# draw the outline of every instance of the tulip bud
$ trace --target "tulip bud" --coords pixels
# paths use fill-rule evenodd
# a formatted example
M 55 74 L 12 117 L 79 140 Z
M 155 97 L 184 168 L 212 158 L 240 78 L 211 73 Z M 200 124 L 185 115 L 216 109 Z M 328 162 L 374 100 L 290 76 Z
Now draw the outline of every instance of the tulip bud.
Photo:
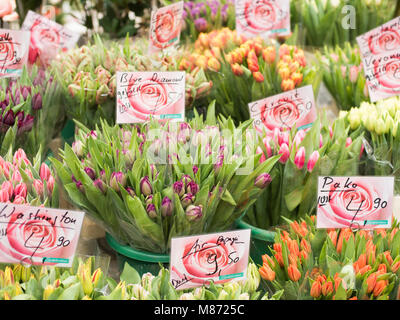
M 255 181 L 254 185 L 259 188 L 262 189 L 266 188 L 270 183 L 272 180 L 270 174 L 266 173 L 262 173 L 264 174 L 260 174 L 255 180 Z
M 43 292 L 43 300 L 49 300 L 50 295 L 54 292 L 55 289 L 53 285 L 49 284 L 50 285 L 47 285 Z
M 185 191 L 184 187 L 184 183 L 182 181 L 178 181 L 173 184 L 173 191 L 179 195 L 179 196 L 183 196 L 183 195 Z
M 148 196 L 152 194 L 153 192 L 152 186 L 151 184 L 148 176 L 144 176 L 140 181 L 140 190 L 143 195 Z
M 51 174 L 50 168 L 48 167 L 46 163 L 42 163 L 40 169 L 40 177 L 42 181 L 47 181 L 49 178 Z
M 256 82 L 260 83 L 264 82 L 265 79 L 263 75 L 260 71 L 256 71 L 258 72 L 253 72 L 253 77 Z
M 54 189 L 55 181 L 54 177 L 51 174 L 50 176 L 46 184 L 47 184 L 47 190 L 50 195 L 52 194 Z
M 4 182 L 3 182 L 1 186 L 1 190 L 4 190 L 7 194 L 9 199 L 10 198 L 11 198 L 14 192 L 13 187 L 13 185 L 11 181 L 6 181 Z
M 156 209 L 154 204 L 150 203 L 146 205 L 146 211 L 149 217 L 153 219 L 157 217 L 157 214 Z
M 103 193 L 107 192 L 106 191 L 106 186 L 104 182 L 100 179 L 95 179 L 93 183 L 95 187 L 96 187 Z
M 33 187 L 35 191 L 38 196 L 42 196 L 43 194 L 43 182 L 41 180 L 35 179 L 33 182 Z
M 23 198 L 26 198 L 27 192 L 27 187 L 25 183 L 20 183 L 15 187 L 14 192 L 14 196 L 19 196 Z
M 110 187 L 114 189 L 114 190 L 118 192 L 120 191 L 119 184 L 123 187 L 125 187 L 126 183 L 126 178 L 123 172 L 114 172 L 111 174 L 110 183 Z
M 186 215 L 189 221 L 193 221 L 197 220 L 201 218 L 203 214 L 202 213 L 203 206 L 201 205 L 196 206 L 194 205 L 189 205 L 186 210 Z
M 315 165 L 319 159 L 320 156 L 318 151 L 314 151 L 311 155 L 308 161 L 307 166 L 307 170 L 310 172 L 312 172 L 315 166 Z
M 278 153 L 282 155 L 280 159 L 278 160 L 283 164 L 285 164 L 289 158 L 290 154 L 290 151 L 288 145 L 285 143 L 283 143 L 280 147 L 280 148 Z
M 284 91 L 289 91 L 294 89 L 295 88 L 295 84 L 293 80 L 291 79 L 285 79 L 287 80 L 283 80 L 281 84 L 281 89 Z
M 273 281 L 275 278 L 275 273 L 268 264 L 263 264 L 263 268 L 262 266 L 259 270 L 259 272 L 262 278 L 268 281 Z
M 128 187 L 125 189 L 131 197 L 135 197 L 136 195 L 135 191 L 133 191 L 135 190 L 129 187 Z
M 171 200 L 170 200 L 167 196 L 163 198 L 161 206 L 161 212 L 164 217 L 171 216 L 173 211 L 173 205 Z
M 313 298 L 319 298 L 321 294 L 322 291 L 322 287 L 320 281 L 314 281 L 311 287 L 310 294 Z
M 182 197 L 181 202 L 182 206 L 184 209 L 193 203 L 195 199 L 195 196 L 193 194 L 189 193 L 182 195 Z
M 83 143 L 79 140 L 78 140 L 72 143 L 72 149 L 75 154 L 79 157 L 82 157 L 83 155 Z
M 42 97 L 40 93 L 36 93 L 32 98 L 32 109 L 35 110 L 40 110 L 42 107 Z
M 287 272 L 290 279 L 291 280 L 295 282 L 299 281 L 300 277 L 301 279 L 301 274 L 296 265 L 292 264 L 290 264 L 287 269 Z
M 262 52 L 262 55 L 265 62 L 270 65 L 274 63 L 276 58 L 276 51 L 275 47 L 271 46 L 264 48 Z
M 378 281 L 377 281 L 375 286 L 373 290 L 373 295 L 376 297 L 378 297 L 383 291 L 387 286 L 388 281 L 386 280 L 380 280 Z
M 298 169 L 302 169 L 304 165 L 305 161 L 305 149 L 302 145 L 302 147 L 300 147 L 296 154 L 294 159 L 294 163 L 297 167 Z
M 91 168 L 89 167 L 85 167 L 84 170 L 87 175 L 93 180 L 97 179 L 96 178 L 96 174 L 95 171 Z

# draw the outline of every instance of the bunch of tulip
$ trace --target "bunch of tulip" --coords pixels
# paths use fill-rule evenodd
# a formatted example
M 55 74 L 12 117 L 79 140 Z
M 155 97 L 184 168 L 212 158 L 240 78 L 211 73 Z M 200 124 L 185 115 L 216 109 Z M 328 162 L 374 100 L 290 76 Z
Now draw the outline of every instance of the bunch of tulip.
M 365 174 L 370 175 L 395 175 L 395 193 L 400 194 L 400 132 L 399 128 L 400 124 L 400 98 L 394 97 L 374 103 L 376 104 L 364 102 L 357 108 L 352 108 L 347 112 L 342 111 L 339 116 L 344 118 L 349 124 L 352 130 L 364 130 L 366 141 L 364 142 L 366 151 Z
M 275 238 L 275 242 L 271 248 L 271 255 L 263 255 L 263 265 L 259 270 L 269 289 L 274 290 L 284 290 L 282 297 L 286 299 L 351 300 L 365 299 L 376 300 L 399 299 L 400 295 L 399 285 L 400 265 L 400 235 L 397 222 L 394 221 L 391 229 L 382 229 L 353 231 L 349 228 L 341 229 L 316 229 L 315 222 L 315 215 L 298 221 L 289 221 L 289 228 L 279 230 Z
M 260 162 L 264 161 L 277 154 L 282 156 L 271 172 L 272 181 L 255 203 L 247 212 L 244 220 L 254 226 L 264 229 L 278 226 L 284 222 L 283 218 L 296 219 L 316 211 L 317 183 L 319 175 L 329 175 L 350 176 L 358 174 L 358 166 L 360 155 L 362 151 L 362 136 L 357 132 L 349 136 L 348 133 L 349 129 L 344 120 L 336 120 L 331 128 L 325 118 L 321 122 L 317 120 L 310 129 L 303 129 L 299 130 L 295 128 L 290 131 L 281 131 L 277 129 L 265 133 L 262 139 L 262 144 L 256 151 L 262 155 Z
M 355 0 L 350 2 L 346 0 L 300 0 L 298 1 L 291 1 L 291 21 L 293 26 L 300 25 L 304 28 L 304 32 L 306 37 L 306 45 L 317 47 L 342 45 L 346 42 L 355 43 L 356 37 L 394 18 L 397 5 L 397 1 L 393 0 Z
M 0 202 L 6 203 L 25 204 L 29 204 L 33 206 L 42 206 L 58 208 L 58 188 L 52 171 L 46 163 L 42 163 L 39 152 L 32 164 L 22 149 L 18 149 L 13 155 L 10 150 L 4 158 L 0 156 Z
M 147 272 L 141 276 L 131 267 L 126 262 L 122 272 L 120 286 L 124 288 L 123 297 L 127 300 L 221 300 L 247 300 L 268 299 L 267 295 L 261 296 L 261 292 L 259 287 L 261 278 L 257 267 L 254 263 L 250 262 L 248 266 L 246 280 L 238 281 L 233 281 L 222 284 L 217 284 L 211 283 L 208 287 L 204 286 L 193 289 L 177 290 L 172 286 L 168 269 L 161 268 L 157 276 Z M 273 295 L 270 300 L 278 300 L 283 292 L 282 291 Z M 114 285 L 110 285 L 109 290 L 117 286 L 116 281 Z
M 233 0 L 224 0 L 220 1 L 214 0 L 204 0 L 202 1 L 188 1 L 184 3 L 184 11 L 183 16 L 184 24 L 182 32 L 182 38 L 189 37 L 194 40 L 198 37 L 199 33 L 204 32 L 209 32 L 215 29 L 219 29 L 223 27 L 227 27 L 231 29 L 235 29 L 235 9 Z
M 3 265 L 0 269 L 0 300 L 83 300 L 106 299 L 121 299 L 121 291 L 120 287 L 114 288 L 106 294 L 107 283 L 113 279 L 107 279 L 102 268 L 97 266 L 97 260 L 93 257 L 87 258 L 85 261 L 80 257 L 74 259 L 72 267 L 67 269 L 49 266 L 34 266 L 26 267 L 20 264 L 10 265 Z
M 196 66 L 205 69 L 207 78 L 213 82 L 214 86 L 208 98 L 217 102 L 218 111 L 226 117 L 230 116 L 236 121 L 243 121 L 249 119 L 248 103 L 286 91 L 309 84 L 313 85 L 314 93 L 317 94 L 321 78 L 318 74 L 316 66 L 311 67 L 307 65 L 303 50 L 291 45 L 284 44 L 279 47 L 265 44 L 261 38 L 255 38 L 246 40 L 235 32 L 225 28 L 221 30 L 213 31 L 207 34 L 201 33 L 195 43 L 196 52 L 181 61 L 181 69 L 190 70 Z
M 6 153 L 10 147 L 15 148 L 24 148 L 28 155 L 34 157 L 41 146 L 43 152 L 47 152 L 51 139 L 60 132 L 59 128 L 62 127 L 64 118 L 59 99 L 60 95 L 57 86 L 50 76 L 43 71 L 35 67 L 30 71 L 24 68 L 21 78 L 15 79 L 8 78 L 0 80 L 0 154 Z
M 130 40 L 128 36 L 122 46 L 117 42 L 104 43 L 99 36 L 95 36 L 93 44 L 90 43 L 79 48 L 73 49 L 59 54 L 58 59 L 52 64 L 52 70 L 61 86 L 67 104 L 66 108 L 67 116 L 71 119 L 77 119 L 82 123 L 93 129 L 99 123 L 101 118 L 108 119 L 111 123 L 115 123 L 116 71 L 177 71 L 178 67 L 174 56 L 179 56 L 179 52 L 172 52 L 170 56 L 156 55 L 150 58 L 144 51 L 144 41 L 137 41 L 134 47 L 130 45 Z M 206 80 L 205 75 L 195 70 L 186 77 L 186 107 L 190 108 L 194 100 L 207 92 L 213 84 Z
M 317 57 L 322 69 L 324 83 L 336 102 L 337 107 L 341 110 L 348 110 L 354 106 L 359 106 L 364 101 L 369 101 L 369 93 L 362 65 L 362 61 L 358 47 L 354 47 L 347 43 L 345 43 L 343 48 L 338 46 L 334 49 L 326 47 L 322 52 L 317 52 Z
M 152 121 L 142 126 L 109 126 L 104 122 L 93 132 L 81 125 L 72 148 L 68 144 L 61 152 L 63 163 L 51 158 L 71 202 L 103 224 L 106 230 L 121 243 L 126 243 L 132 247 L 150 252 L 166 253 L 169 249 L 171 237 L 215 232 L 229 229 L 237 218 L 253 203 L 270 181 L 269 172 L 280 156 L 271 157 L 263 163 L 259 162 L 261 155 L 256 155 L 255 133 L 248 128 L 252 125 L 250 120 L 235 128 L 232 119 L 215 120 L 214 106 L 210 105 L 205 122 L 197 113 L 191 121 L 178 124 Z

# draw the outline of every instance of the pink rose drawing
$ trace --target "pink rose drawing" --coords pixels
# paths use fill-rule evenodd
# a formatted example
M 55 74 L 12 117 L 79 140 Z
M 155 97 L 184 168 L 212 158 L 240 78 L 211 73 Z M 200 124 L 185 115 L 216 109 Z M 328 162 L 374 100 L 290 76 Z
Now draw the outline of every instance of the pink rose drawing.
M 400 36 L 397 30 L 390 28 L 385 28 L 377 35 L 371 35 L 368 39 L 368 46 L 371 53 L 375 55 L 377 54 L 386 53 L 390 51 L 395 50 L 400 48 Z
M 14 43 L 11 41 L 6 40 L 2 40 L 1 42 L 0 40 L 0 66 L 1 70 L 7 69 L 14 61 Z M 7 35 L 3 32 L 0 36 L 1 39 L 6 39 Z
M 74 252 L 78 240 L 74 229 L 56 221 L 54 216 L 46 214 L 45 210 L 37 213 L 37 209 L 24 211 L 16 209 L 10 217 L 7 225 L 5 237 L 0 238 L 0 255 L 1 261 L 6 261 L 10 263 L 18 263 L 22 262 L 49 265 L 54 265 L 54 262 L 43 262 L 43 258 L 59 258 L 70 259 Z
M 389 201 L 390 187 L 391 186 L 391 193 L 393 196 L 393 185 L 384 181 L 382 182 L 376 181 L 370 177 L 356 177 L 351 179 L 351 183 L 348 187 L 344 187 L 348 178 L 344 177 L 334 177 L 334 183 L 329 184 L 329 192 L 320 192 L 318 199 L 317 228 L 333 228 L 350 227 L 364 229 L 369 229 L 376 227 L 390 226 L 392 213 L 391 201 Z M 336 182 L 340 183 L 340 186 L 335 186 Z
M 378 90 L 387 94 L 392 95 L 397 94 L 400 90 L 400 60 L 397 58 L 391 58 L 391 60 L 385 61 L 384 65 L 380 64 L 377 60 L 374 64 L 374 74 L 376 79 L 380 86 Z
M 178 290 L 181 285 L 188 285 L 184 282 L 189 281 L 191 287 L 200 286 L 204 284 L 209 284 L 212 279 L 216 283 L 223 283 L 232 280 L 229 275 L 241 274 L 246 269 L 248 261 L 248 251 L 242 243 L 219 241 L 222 239 L 217 235 L 211 235 L 207 239 L 201 246 L 197 246 L 193 241 L 189 241 L 182 245 L 180 252 L 181 259 L 179 266 L 171 263 L 171 270 L 172 274 L 171 279 L 179 279 L 171 282 Z M 183 281 L 182 278 L 187 280 Z

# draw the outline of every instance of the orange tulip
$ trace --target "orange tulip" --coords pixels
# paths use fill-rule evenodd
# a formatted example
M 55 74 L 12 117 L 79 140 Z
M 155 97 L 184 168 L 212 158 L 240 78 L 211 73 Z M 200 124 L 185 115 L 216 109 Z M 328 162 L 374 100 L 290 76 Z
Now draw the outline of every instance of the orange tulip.
M 286 44 L 284 44 L 280 46 L 279 51 L 279 56 L 282 57 L 286 55 L 290 55 L 291 48 Z
M 337 234 L 336 230 L 331 230 L 333 231 L 329 231 L 328 234 L 328 235 L 332 242 L 335 247 L 336 247 L 337 241 Z
M 325 282 L 322 286 L 322 293 L 325 297 L 326 296 L 332 293 L 333 291 L 333 285 L 331 281 L 329 281 Z
M 320 282 L 321 284 L 325 282 L 327 278 L 325 274 L 321 274 L 323 275 L 318 275 L 316 279 L 316 280 Z
M 300 258 L 303 258 L 305 261 L 308 257 L 308 255 L 307 251 L 303 250 L 301 250 L 300 253 Z
M 241 64 L 243 61 L 243 57 L 240 51 L 239 52 L 237 48 L 236 50 L 232 51 L 231 54 L 232 58 L 232 62 L 235 63 Z
M 274 251 L 278 252 L 282 252 L 282 245 L 279 243 L 274 243 L 273 246 Z
M 374 272 L 375 273 L 370 274 L 366 280 L 367 286 L 367 293 L 371 293 L 373 291 L 376 284 L 377 276 L 378 275 Z
M 273 281 L 275 278 L 275 273 L 269 266 L 264 264 L 259 270 L 259 272 L 262 278 L 268 281 Z
M 248 59 L 247 64 L 248 62 L 248 68 L 251 72 L 255 73 L 259 71 L 259 67 L 258 62 L 253 62 L 253 61 Z
M 393 260 L 390 254 L 390 251 L 386 251 L 383 253 L 386 259 L 389 263 L 390 265 L 393 264 Z
M 369 265 L 365 265 L 364 267 L 360 268 L 359 267 L 358 273 L 362 275 L 363 275 L 367 272 L 371 270 L 371 266 Z
M 335 276 L 334 283 L 335 281 L 335 291 L 337 291 L 340 285 L 341 283 L 342 285 L 345 289 L 345 284 L 343 280 L 339 276 Z
M 199 56 L 196 60 L 196 65 L 200 67 L 201 68 L 206 69 L 208 62 L 206 57 L 201 55 L 202 56 Z
M 382 236 L 382 238 L 385 238 L 386 237 L 386 233 L 385 229 L 379 228 L 375 229 L 375 230 L 377 234 Z
M 262 51 L 262 55 L 265 62 L 270 65 L 274 63 L 276 58 L 276 51 L 275 47 L 271 46 L 268 47 L 263 49 L 265 50 Z
M 260 55 L 262 52 L 263 47 L 262 43 L 258 42 L 259 41 L 255 41 L 254 43 L 253 41 L 253 48 L 257 56 L 261 56 Z
M 287 269 L 288 275 L 290 279 L 291 280 L 295 282 L 296 282 L 301 278 L 301 274 L 296 265 L 292 264 L 290 264 Z
M 347 299 L 350 300 L 358 300 L 357 296 L 354 296 L 354 297 Z
M 311 251 L 311 246 L 309 242 L 303 238 L 304 239 L 302 239 L 300 244 L 302 249 L 308 253 L 312 252 Z
M 378 281 L 377 281 L 375 286 L 373 290 L 373 295 L 376 297 L 380 295 L 386 287 L 388 283 L 388 281 L 386 280 L 380 280 Z
M 289 68 L 285 67 L 278 69 L 278 73 L 282 80 L 286 80 L 290 78 L 290 72 Z
M 393 238 L 399 229 L 395 227 L 395 229 L 394 227 L 390 234 L 390 240 L 393 241 Z
M 253 76 L 255 80 L 255 81 L 260 83 L 264 82 L 264 77 L 261 72 L 257 71 L 258 72 L 253 72 Z
M 399 270 L 400 265 L 400 261 L 398 261 L 392 265 L 391 269 L 393 273 L 397 272 L 398 268 Z
M 232 53 L 229 53 L 225 55 L 225 59 L 228 63 L 232 65 L 234 63 L 232 55 Z
M 209 69 L 213 71 L 218 72 L 220 70 L 221 66 L 220 62 L 214 57 L 213 57 L 209 58 L 209 59 L 207 64 Z
M 378 267 L 377 273 L 379 274 L 383 274 L 387 273 L 387 268 L 385 264 L 380 264 Z
M 295 255 L 295 256 L 299 256 L 299 248 L 298 244 L 296 240 L 289 240 L 288 243 L 288 248 L 290 252 L 291 253 Z
M 292 253 L 291 252 L 288 256 L 289 264 L 297 265 L 298 257 L 298 256 Z
M 291 78 L 294 82 L 296 86 L 300 85 L 302 83 L 303 79 L 303 74 L 299 72 L 294 72 L 291 76 Z
M 274 261 L 273 260 L 269 255 L 265 254 L 262 256 L 263 264 L 267 264 L 271 267 L 273 268 L 275 265 Z
M 359 257 L 356 263 L 357 263 L 357 264 L 360 269 L 364 267 L 366 265 L 367 261 L 366 254 L 364 253 L 362 253 Z
M 367 263 L 372 264 L 376 263 L 375 262 L 375 255 L 376 247 L 373 243 L 371 239 L 369 239 L 366 244 L 366 248 L 365 251 L 367 258 Z
M 232 72 L 237 76 L 242 76 L 244 73 L 244 69 L 237 63 L 235 63 L 231 65 Z
M 258 65 L 258 59 L 256 54 L 254 50 L 250 50 L 247 57 L 248 63 L 251 62 L 253 63 L 257 63 Z
M 294 84 L 293 80 L 289 79 L 285 80 L 283 80 L 281 84 L 281 89 L 284 91 L 289 91 L 294 89 L 295 88 L 295 84 Z
M 280 266 L 283 267 L 284 265 L 283 257 L 281 252 L 276 252 L 274 256 Z
M 320 297 L 322 291 L 322 287 L 320 282 L 318 281 L 314 281 L 311 287 L 310 294 L 313 298 L 317 298 Z

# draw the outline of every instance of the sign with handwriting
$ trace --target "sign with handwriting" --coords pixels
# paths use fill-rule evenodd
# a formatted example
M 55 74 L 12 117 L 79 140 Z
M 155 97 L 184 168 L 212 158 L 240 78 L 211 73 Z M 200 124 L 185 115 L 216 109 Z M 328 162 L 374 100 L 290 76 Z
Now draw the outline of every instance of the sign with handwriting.
M 172 238 L 171 242 L 170 269 L 170 281 L 174 288 L 178 290 L 198 287 L 204 285 L 208 285 L 212 280 L 215 284 L 224 283 L 233 280 L 242 280 L 246 278 L 249 254 L 250 234 L 250 229 L 244 229 L 218 233 L 184 237 Z
M 0 77 L 18 77 L 21 75 L 23 67 L 27 62 L 29 50 L 30 32 L 14 30 L 0 29 Z
M 160 51 L 172 46 L 176 45 L 180 40 L 180 36 L 182 24 L 182 18 L 184 5 L 184 1 L 182 1 L 151 11 L 150 30 L 149 52 L 152 53 Z
M 276 36 L 283 36 L 290 35 L 290 0 L 236 0 L 235 4 L 236 12 L 236 29 L 238 33 L 248 38 L 259 36 L 265 38 Z
M 275 128 L 284 129 L 290 129 L 295 125 L 300 129 L 304 129 L 311 126 L 317 117 L 317 113 L 314 98 L 313 87 L 309 85 L 304 87 L 299 88 L 266 98 L 255 102 L 249 103 L 250 116 L 254 121 L 254 126 L 258 131 L 262 131 L 263 129 L 274 130 Z
M 348 228 L 346 227 L 361 229 L 390 228 L 391 226 L 393 211 L 393 199 L 394 177 L 365 176 L 345 177 L 338 177 L 322 176 L 318 180 L 317 228 Z
M 117 106 L 116 115 L 117 123 L 139 123 L 147 121 L 151 118 L 159 120 L 169 120 L 173 122 L 183 121 L 185 110 L 185 72 L 158 72 L 117 72 Z
M 84 217 L 84 213 L 75 211 L 37 207 L 4 203 L 0 203 L 0 263 L 21 263 L 33 265 L 49 265 L 61 267 L 70 267 L 76 250 Z
M 358 37 L 357 41 L 360 48 L 366 82 L 369 90 L 370 100 L 373 102 L 400 94 L 400 16 Z
M 28 11 L 28 13 L 20 30 L 30 31 L 31 33 L 29 56 L 29 62 L 34 63 L 38 58 L 42 64 L 46 66 L 54 59 L 60 50 L 65 50 L 72 49 L 76 44 L 81 34 L 74 32 L 51 20 L 32 11 Z

